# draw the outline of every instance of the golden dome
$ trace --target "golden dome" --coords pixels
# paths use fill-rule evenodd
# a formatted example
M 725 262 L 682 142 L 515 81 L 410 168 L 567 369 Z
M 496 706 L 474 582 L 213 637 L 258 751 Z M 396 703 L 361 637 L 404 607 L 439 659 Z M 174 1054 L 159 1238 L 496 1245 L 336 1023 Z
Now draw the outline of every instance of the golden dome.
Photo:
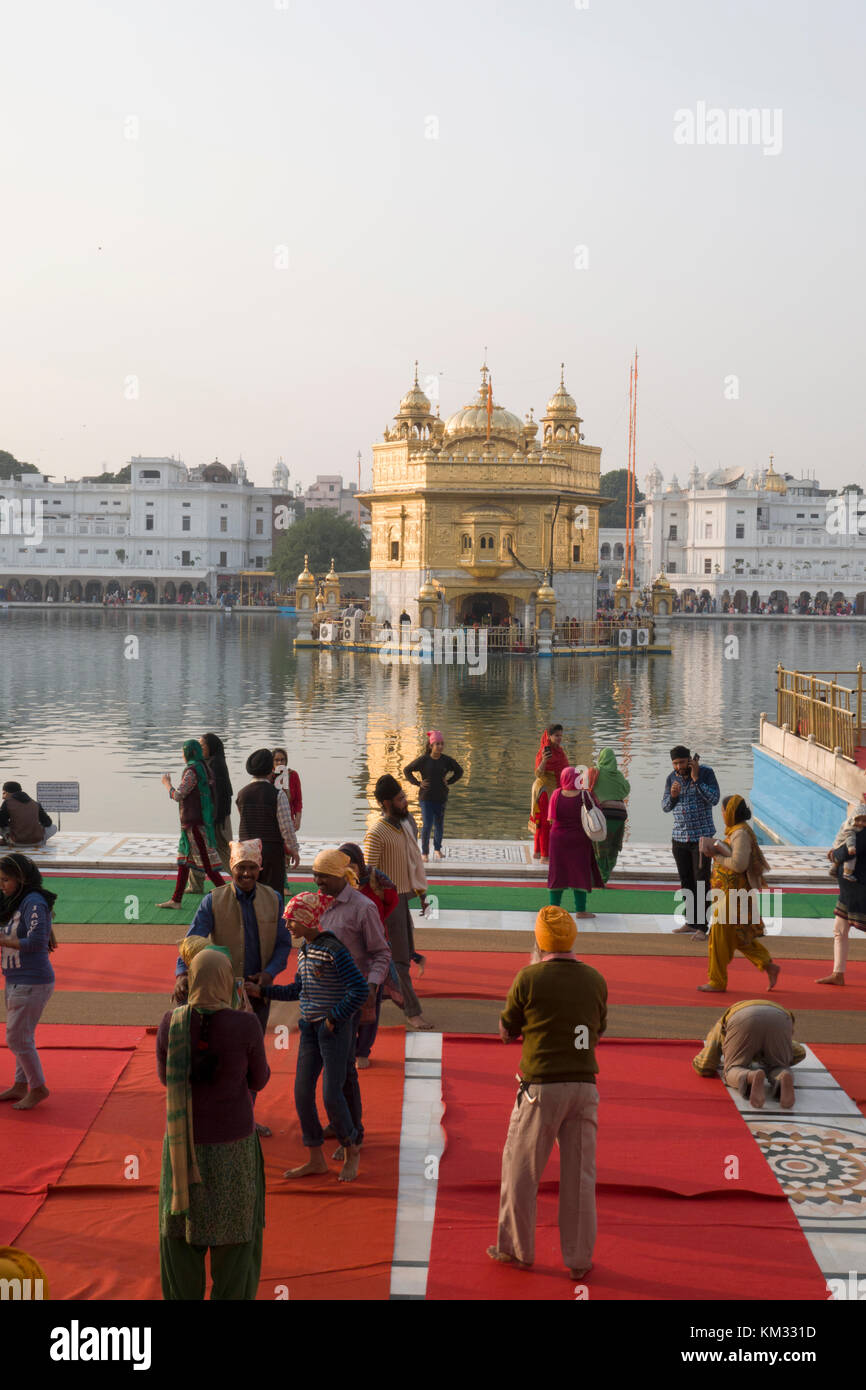
M 429 416 L 431 412 L 431 402 L 420 387 L 418 380 L 418 364 L 416 360 L 414 381 L 413 385 L 407 393 L 401 398 L 397 417 L 407 416 Z
M 572 418 L 577 416 L 576 402 L 567 391 L 564 384 L 564 362 L 561 366 L 561 378 L 559 386 L 554 394 L 547 403 L 546 416 L 555 416 L 561 418 Z
M 554 590 L 545 580 L 536 592 L 537 599 L 541 602 L 547 602 L 556 601 L 556 596 Z
M 783 478 L 775 472 L 773 465 L 773 455 L 770 455 L 769 467 L 764 477 L 763 486 L 763 490 L 772 492 L 783 495 L 787 494 L 787 486 Z
M 326 581 L 338 581 L 338 576 L 335 571 L 334 563 L 334 559 L 332 556 L 330 569 L 326 577 Z
M 309 571 L 308 562 L 309 555 L 305 554 L 304 559 L 304 570 L 298 576 L 297 583 L 314 583 L 314 575 Z
M 488 425 L 487 405 L 488 401 L 488 370 L 485 365 L 482 369 L 482 381 L 476 399 L 452 415 L 447 421 L 445 427 L 445 435 L 450 438 L 459 435 L 479 435 L 486 438 Z M 525 427 L 517 416 L 501 407 L 494 400 L 490 420 L 490 434 L 504 434 L 515 439 L 519 438 Z
M 620 578 L 617 581 L 615 585 L 615 589 L 621 591 L 630 589 L 630 587 L 623 568 Z
M 418 601 L 422 603 L 434 602 L 438 600 L 438 594 L 432 583 L 428 572 L 427 576 L 418 593 Z
M 654 581 L 653 587 L 660 588 L 671 588 L 663 567 Z

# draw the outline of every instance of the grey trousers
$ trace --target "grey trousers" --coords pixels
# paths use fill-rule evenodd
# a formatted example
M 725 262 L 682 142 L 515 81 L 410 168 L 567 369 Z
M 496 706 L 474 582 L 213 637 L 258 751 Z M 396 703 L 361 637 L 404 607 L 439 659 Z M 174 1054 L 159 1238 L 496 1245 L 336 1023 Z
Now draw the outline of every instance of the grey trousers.
M 45 1085 L 45 1078 L 35 1043 L 35 1030 L 44 1009 L 54 991 L 54 983 L 34 985 L 17 984 L 9 980 L 7 975 L 5 990 L 6 1022 L 6 1045 L 16 1059 L 14 1082 L 18 1086 L 25 1082 L 30 1090 Z
M 386 921 L 385 928 L 389 941 L 393 960 L 400 982 L 400 987 L 404 1002 L 403 1007 L 407 1018 L 419 1017 L 423 1011 L 410 979 L 410 961 L 415 949 L 413 921 L 409 908 L 410 895 L 401 893 L 396 906 Z
M 560 1147 L 559 1226 L 562 1257 L 568 1270 L 586 1269 L 591 1263 L 597 1228 L 595 1193 L 598 1090 L 594 1083 L 570 1082 L 529 1086 L 518 1098 L 511 1116 L 503 1153 L 497 1249 L 529 1265 L 534 1261 L 537 1195 L 539 1183 L 555 1141 Z
M 724 1079 L 726 1084 L 746 1095 L 751 1071 L 759 1067 L 764 1070 L 774 1090 L 778 1089 L 779 1074 L 790 1068 L 793 1060 L 793 1027 L 791 1017 L 772 1005 L 754 1004 L 740 1010 L 729 1019 L 726 1026 L 724 1046 Z

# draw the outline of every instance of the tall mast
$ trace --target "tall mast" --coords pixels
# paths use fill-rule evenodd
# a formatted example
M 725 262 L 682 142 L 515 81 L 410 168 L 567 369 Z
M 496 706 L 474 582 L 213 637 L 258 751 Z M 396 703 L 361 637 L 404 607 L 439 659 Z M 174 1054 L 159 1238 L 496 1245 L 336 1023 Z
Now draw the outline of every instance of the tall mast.
M 629 586 L 633 590 L 634 584 L 636 493 L 637 489 L 636 480 L 636 449 L 637 415 L 638 361 L 638 353 L 635 347 L 633 378 L 633 410 L 631 436 L 631 514 Z

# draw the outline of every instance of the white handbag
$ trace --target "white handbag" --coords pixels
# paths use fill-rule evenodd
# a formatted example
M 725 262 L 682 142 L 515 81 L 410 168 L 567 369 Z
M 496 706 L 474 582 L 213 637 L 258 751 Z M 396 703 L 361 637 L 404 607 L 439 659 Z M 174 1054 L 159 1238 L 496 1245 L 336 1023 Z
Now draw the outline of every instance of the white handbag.
M 607 835 L 607 826 L 606 819 L 601 809 L 585 791 L 582 795 L 581 821 L 584 832 L 591 841 L 596 842 L 603 841 Z M 590 801 L 587 806 L 587 797 Z

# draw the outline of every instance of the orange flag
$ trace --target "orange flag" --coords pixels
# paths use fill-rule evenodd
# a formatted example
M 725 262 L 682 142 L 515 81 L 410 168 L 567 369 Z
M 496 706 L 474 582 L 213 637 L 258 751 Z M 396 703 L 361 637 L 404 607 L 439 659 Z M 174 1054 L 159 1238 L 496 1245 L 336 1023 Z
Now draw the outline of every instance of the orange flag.
M 487 406 L 487 433 L 486 438 L 489 443 L 493 407 L 492 384 L 492 376 L 488 375 Z

